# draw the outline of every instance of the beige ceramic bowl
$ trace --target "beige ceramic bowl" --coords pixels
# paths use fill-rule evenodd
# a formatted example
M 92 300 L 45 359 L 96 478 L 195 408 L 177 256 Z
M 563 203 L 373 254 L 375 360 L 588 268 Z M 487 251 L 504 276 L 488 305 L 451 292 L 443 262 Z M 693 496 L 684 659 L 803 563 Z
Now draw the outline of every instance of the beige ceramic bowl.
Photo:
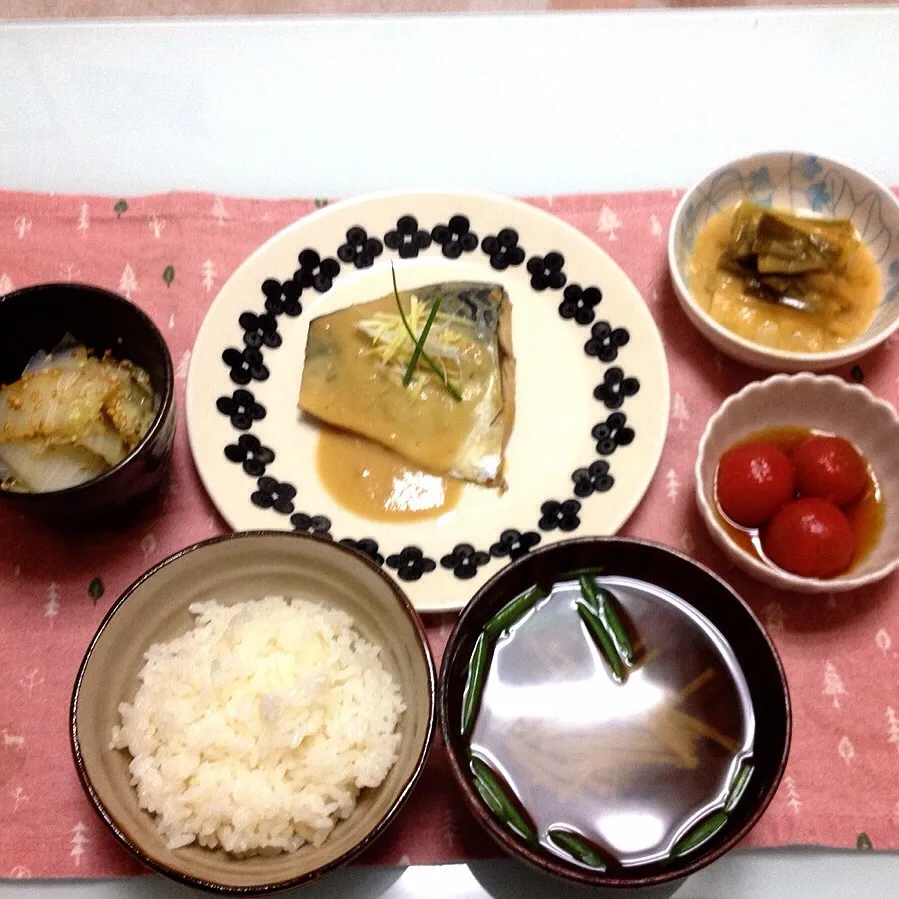
M 246 895 L 273 892 L 297 886 L 327 874 L 366 848 L 395 817 L 422 771 L 435 725 L 435 670 L 420 620 L 399 588 L 363 555 L 323 539 L 280 532 L 247 532 L 209 540 L 183 550 L 149 571 L 127 590 L 105 617 L 84 658 L 74 686 L 70 724 L 74 758 L 84 787 L 95 808 L 117 839 L 146 865 L 185 884 L 214 892 Z M 292 854 L 241 859 L 195 846 L 169 851 L 149 814 L 141 809 L 129 780 L 127 752 L 108 749 L 119 703 L 134 697 L 144 653 L 151 643 L 168 640 L 187 631 L 194 621 L 187 608 L 193 602 L 214 598 L 223 604 L 262 598 L 268 595 L 307 598 L 346 610 L 353 618 L 361 635 L 383 647 L 383 661 L 400 684 L 407 709 L 400 722 L 402 737 L 400 757 L 379 789 L 364 791 L 354 813 L 337 827 L 319 849 L 306 846 Z
M 844 592 L 875 583 L 899 567 L 899 415 L 889 403 L 875 397 L 864 387 L 848 384 L 836 376 L 778 375 L 751 384 L 728 399 L 710 419 L 700 440 L 695 468 L 696 494 L 699 510 L 711 536 L 733 562 L 754 578 L 774 587 L 807 594 Z M 886 518 L 880 539 L 868 555 L 844 575 L 828 579 L 805 578 L 767 565 L 737 545 L 724 530 L 715 508 L 715 480 L 718 460 L 729 447 L 754 432 L 774 426 L 800 426 L 836 434 L 852 442 L 868 460 L 879 483 L 885 505 Z

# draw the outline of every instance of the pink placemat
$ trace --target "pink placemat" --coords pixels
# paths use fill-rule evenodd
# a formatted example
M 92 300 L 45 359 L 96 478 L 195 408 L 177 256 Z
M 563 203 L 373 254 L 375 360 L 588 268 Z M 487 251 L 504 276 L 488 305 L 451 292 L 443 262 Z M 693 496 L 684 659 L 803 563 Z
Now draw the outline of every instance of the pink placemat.
M 624 532 L 663 542 L 686 551 L 724 576 L 749 602 L 771 632 L 787 670 L 794 710 L 793 750 L 781 789 L 746 844 L 757 846 L 796 844 L 899 850 L 899 578 L 851 596 L 804 598 L 765 589 L 732 569 L 707 538 L 692 501 L 692 467 L 698 438 L 708 417 L 721 400 L 759 375 L 726 359 L 704 342 L 682 315 L 670 287 L 664 246 L 678 191 L 597 196 L 542 197 L 530 201 L 574 225 L 610 253 L 640 289 L 663 335 L 671 373 L 672 402 L 669 435 L 656 479 Z M 108 835 L 82 794 L 69 753 L 67 718 L 71 686 L 84 650 L 110 604 L 141 572 L 181 547 L 227 530 L 202 489 L 191 461 L 183 418 L 178 423 L 172 489 L 127 530 L 94 536 L 59 535 L 5 508 L 0 509 L 0 877 L 112 876 L 145 872 Z M 175 364 L 180 411 L 191 347 L 201 321 L 218 289 L 246 256 L 278 230 L 316 208 L 315 200 L 260 201 L 184 193 L 135 198 L 0 193 L 0 294 L 34 283 L 59 280 L 89 281 L 127 295 L 151 315 L 169 342 Z M 419 786 L 397 822 L 363 859 L 370 864 L 424 864 L 492 857 L 497 852 L 459 800 L 438 741 Z M 899 396 L 899 341 L 895 340 L 865 358 L 851 375 L 894 404 Z M 452 617 L 428 618 L 428 634 L 438 662 L 452 624 Z M 100 577 L 105 591 L 99 599 L 88 585 Z

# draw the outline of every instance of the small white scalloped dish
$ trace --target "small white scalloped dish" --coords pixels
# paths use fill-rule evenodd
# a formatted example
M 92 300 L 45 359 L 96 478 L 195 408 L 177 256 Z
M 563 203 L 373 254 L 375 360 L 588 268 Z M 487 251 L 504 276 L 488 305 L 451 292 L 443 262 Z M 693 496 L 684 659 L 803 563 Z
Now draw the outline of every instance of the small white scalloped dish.
M 893 407 L 860 385 L 851 385 L 834 376 L 821 376 L 806 373 L 795 375 L 775 375 L 763 381 L 752 383 L 726 400 L 709 420 L 699 443 L 695 467 L 696 497 L 701 516 L 712 538 L 733 562 L 752 577 L 773 587 L 805 594 L 845 592 L 875 583 L 899 568 L 899 415 Z M 780 426 L 806 427 L 836 434 L 852 442 L 869 462 L 881 490 L 885 511 L 884 527 L 875 546 L 845 574 L 829 579 L 805 578 L 768 565 L 737 545 L 724 529 L 715 506 L 715 480 L 718 461 L 725 451 L 740 440 L 765 428 Z
M 899 326 L 899 201 L 889 188 L 877 179 L 843 163 L 802 152 L 779 151 L 754 154 L 733 161 L 706 175 L 685 193 L 672 218 L 668 244 L 668 260 L 674 290 L 688 319 L 717 349 L 740 362 L 768 371 L 792 372 L 829 370 L 857 359 L 885 341 Z M 775 349 L 743 338 L 722 325 L 700 306 L 691 293 L 687 274 L 688 262 L 696 235 L 712 216 L 742 199 L 766 205 L 851 220 L 875 258 L 880 273 L 881 297 L 875 315 L 866 332 L 838 349 L 819 353 L 801 353 Z

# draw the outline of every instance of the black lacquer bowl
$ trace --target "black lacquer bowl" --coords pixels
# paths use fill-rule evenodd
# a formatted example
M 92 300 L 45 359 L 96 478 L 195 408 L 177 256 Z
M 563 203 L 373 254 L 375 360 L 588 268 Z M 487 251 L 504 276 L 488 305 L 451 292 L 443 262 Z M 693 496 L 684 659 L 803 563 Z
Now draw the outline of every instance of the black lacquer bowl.
M 162 482 L 170 459 L 176 423 L 173 368 L 170 353 L 159 330 L 144 312 L 122 297 L 94 286 L 65 283 L 52 283 L 28 287 L 0 297 L 0 384 L 15 382 L 36 351 L 50 351 L 68 334 L 98 354 L 110 351 L 115 358 L 128 360 L 148 372 L 158 403 L 158 411 L 145 437 L 126 458 L 107 472 L 83 484 L 62 490 L 31 494 L 0 490 L 0 501 L 24 511 L 34 511 L 60 523 L 104 520 L 130 512 L 151 496 Z
M 512 855 L 560 878 L 597 887 L 618 888 L 653 887 L 687 876 L 723 855 L 740 841 L 756 823 L 774 796 L 786 766 L 791 734 L 791 715 L 787 681 L 775 649 L 753 612 L 731 588 L 711 572 L 685 556 L 660 545 L 632 539 L 591 537 L 561 542 L 541 548 L 505 567 L 482 587 L 464 609 L 452 633 L 443 657 L 439 699 L 440 725 L 454 777 L 474 815 L 499 845 Z M 468 667 L 485 624 L 506 604 L 536 584 L 547 585 L 565 580 L 565 573 L 598 566 L 604 575 L 632 578 L 670 593 L 701 613 L 730 645 L 736 665 L 744 676 L 755 720 L 752 762 L 755 768 L 741 797 L 727 817 L 727 823 L 694 852 L 628 867 L 610 865 L 604 872 L 579 865 L 517 836 L 495 816 L 476 789 L 469 763 L 468 740 L 460 734 Z M 509 733 L 532 712 L 509 709 L 498 713 Z M 549 654 L 554 635 L 550 632 L 541 634 L 540 644 Z M 579 792 L 568 803 L 587 803 L 586 794 Z M 560 689 L 567 690 L 572 684 L 568 679 Z

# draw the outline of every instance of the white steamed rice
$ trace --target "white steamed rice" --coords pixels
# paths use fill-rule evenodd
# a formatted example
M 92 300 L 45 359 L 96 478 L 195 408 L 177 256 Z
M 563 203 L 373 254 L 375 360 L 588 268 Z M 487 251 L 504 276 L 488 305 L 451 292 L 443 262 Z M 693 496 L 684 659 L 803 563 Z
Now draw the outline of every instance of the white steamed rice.
M 271 597 L 226 607 L 212 601 L 193 604 L 189 611 L 198 617 L 191 631 L 170 642 L 149 647 L 134 702 L 120 704 L 121 725 L 114 726 L 111 748 L 128 750 L 132 757 L 129 768 L 141 807 L 153 813 L 170 849 L 194 843 L 239 854 L 294 850 L 308 842 L 320 846 L 338 821 L 353 813 L 360 790 L 379 786 L 397 759 L 401 736 L 395 729 L 405 707 L 398 687 L 379 659 L 380 648 L 361 638 L 348 614 L 304 600 Z

